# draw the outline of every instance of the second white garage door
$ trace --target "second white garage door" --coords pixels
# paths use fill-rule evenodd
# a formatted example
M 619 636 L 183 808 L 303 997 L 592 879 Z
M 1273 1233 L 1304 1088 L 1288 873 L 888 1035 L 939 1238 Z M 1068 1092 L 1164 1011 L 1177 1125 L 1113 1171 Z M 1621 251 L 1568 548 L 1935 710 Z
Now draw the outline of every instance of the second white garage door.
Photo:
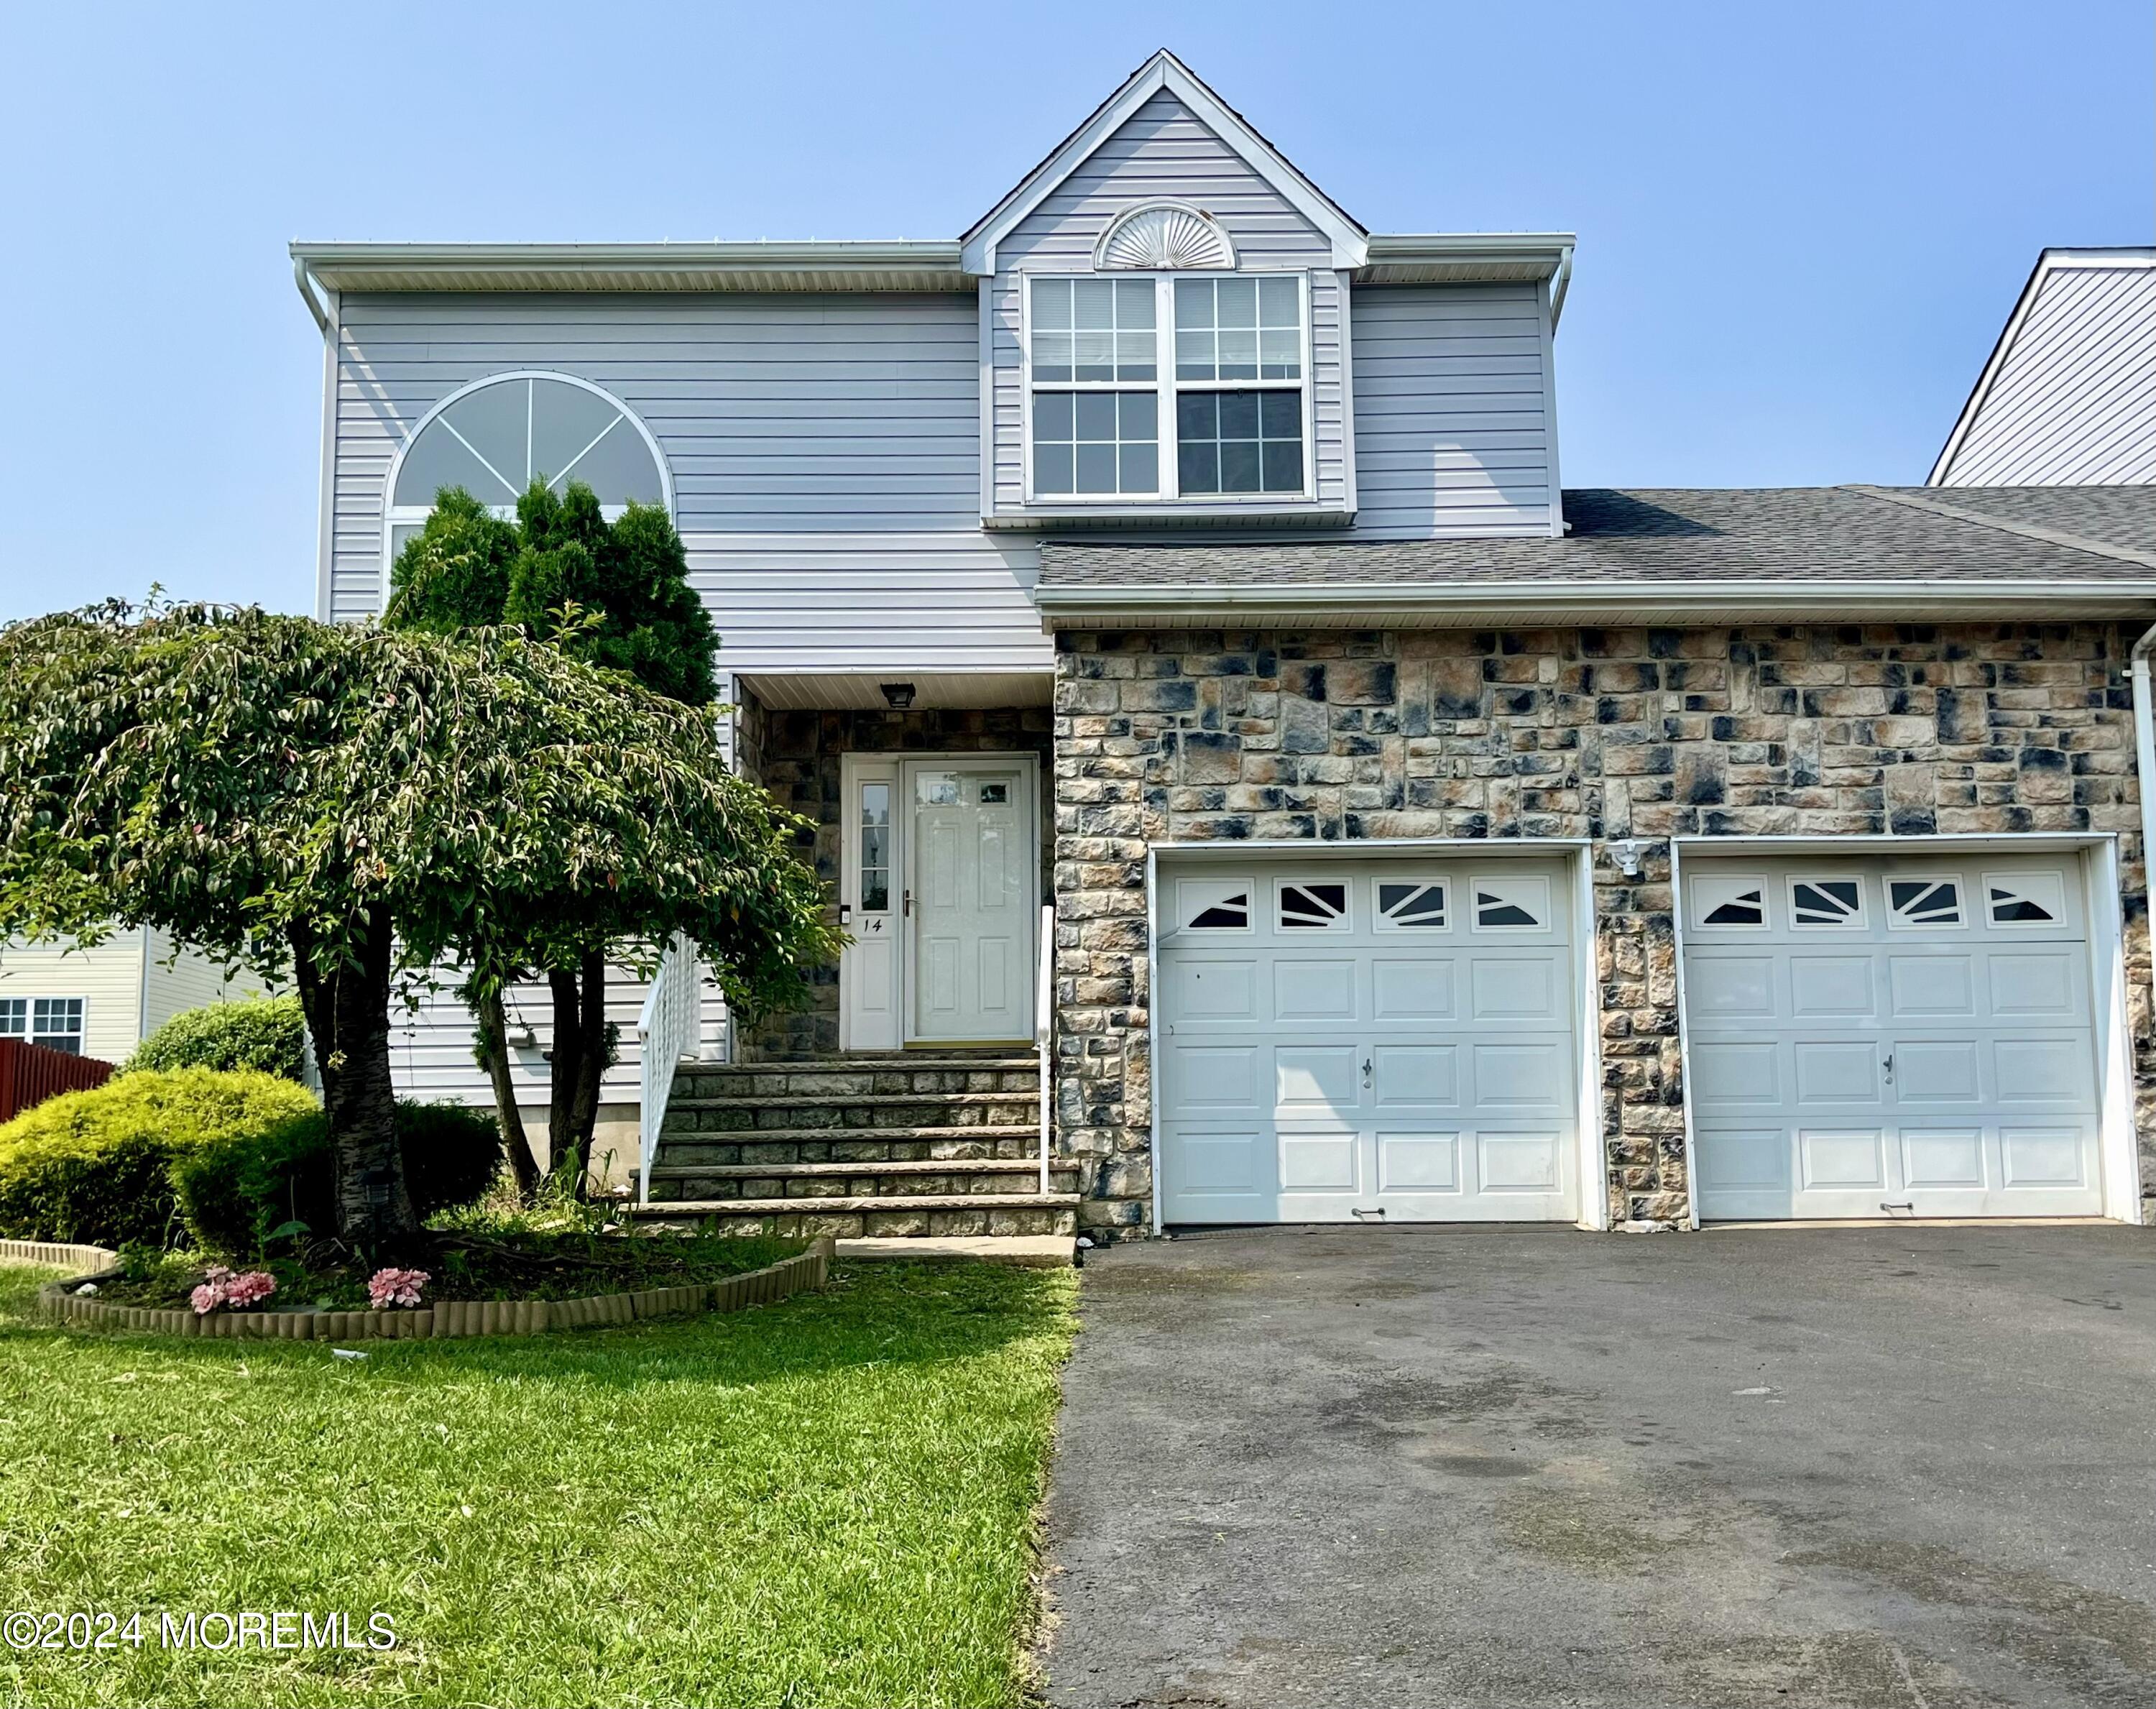
M 2099 1115 L 2087 911 L 2076 859 L 2064 855 L 1685 860 L 1686 1034 L 1699 1213 L 1708 1219 L 2100 1214 Z
M 1380 1220 L 1572 1220 L 1578 1213 L 1577 1083 L 1573 938 L 1566 865 L 1559 860 L 1304 860 L 1162 868 L 1158 973 L 1163 1218 L 1170 1224 Z

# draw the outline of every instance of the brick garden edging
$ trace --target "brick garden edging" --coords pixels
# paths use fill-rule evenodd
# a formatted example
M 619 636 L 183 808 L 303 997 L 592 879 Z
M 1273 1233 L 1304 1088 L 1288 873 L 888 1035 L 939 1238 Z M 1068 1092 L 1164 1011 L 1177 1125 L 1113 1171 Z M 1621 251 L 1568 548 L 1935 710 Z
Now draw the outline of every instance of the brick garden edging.
M 107 1268 L 118 1262 L 118 1253 L 96 1245 L 14 1239 L 0 1239 L 0 1261 L 59 1266 L 85 1266 Z
M 784 1299 L 795 1292 L 825 1286 L 836 1244 L 826 1235 L 794 1258 L 713 1283 L 673 1286 L 569 1300 L 442 1301 L 429 1308 L 311 1312 L 222 1311 L 200 1316 L 189 1309 L 132 1306 L 78 1296 L 70 1291 L 103 1275 L 79 1276 L 45 1286 L 37 1296 L 39 1311 L 58 1321 L 162 1332 L 187 1337 L 340 1341 L 434 1338 L 531 1334 L 555 1330 L 624 1324 L 656 1316 L 731 1311 Z M 98 1254 L 107 1263 L 115 1256 L 95 1248 L 44 1245 L 44 1252 Z M 0 1246 L 25 1247 L 39 1243 L 13 1242 Z

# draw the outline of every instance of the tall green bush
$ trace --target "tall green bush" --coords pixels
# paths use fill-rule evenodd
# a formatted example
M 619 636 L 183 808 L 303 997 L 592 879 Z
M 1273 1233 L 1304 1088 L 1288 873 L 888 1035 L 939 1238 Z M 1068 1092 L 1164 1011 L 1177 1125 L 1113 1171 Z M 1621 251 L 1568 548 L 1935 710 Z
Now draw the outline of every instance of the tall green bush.
M 100 1087 L 54 1097 L 0 1127 L 0 1235 L 101 1245 L 166 1244 L 178 1228 L 177 1205 L 171 1174 L 172 1163 L 210 1142 L 265 1143 L 295 1123 L 321 1122 L 320 1109 L 311 1095 L 290 1080 L 256 1070 L 228 1072 L 193 1067 L 169 1072 L 145 1070 L 115 1078 Z
M 314 1237 L 327 1236 L 336 1229 L 334 1169 L 326 1121 L 317 1114 L 313 1120 L 293 1121 L 264 1132 L 239 1132 L 197 1148 L 172 1162 L 170 1178 L 186 1229 L 197 1247 L 231 1257 L 252 1257 L 280 1230 L 297 1224 Z M 394 1116 L 398 1140 L 418 1215 L 424 1217 L 476 1200 L 490 1187 L 503 1162 L 501 1134 L 490 1115 L 463 1106 L 400 1100 Z
M 288 996 L 215 1003 L 176 1014 L 145 1039 L 123 1065 L 122 1073 L 198 1067 L 227 1070 L 253 1069 L 302 1083 L 305 1078 L 305 1023 L 298 997 Z

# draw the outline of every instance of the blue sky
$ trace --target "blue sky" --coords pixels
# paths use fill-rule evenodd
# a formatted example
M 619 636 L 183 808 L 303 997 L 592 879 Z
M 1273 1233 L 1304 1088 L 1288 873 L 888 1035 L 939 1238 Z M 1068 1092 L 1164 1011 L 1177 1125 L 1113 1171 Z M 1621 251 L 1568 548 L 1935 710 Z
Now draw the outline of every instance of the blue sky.
M 1764 485 L 1922 480 L 2041 246 L 2150 243 L 2156 223 L 2156 25 L 2146 0 L 1756 4 L 1089 4 L 1084 7 L 628 4 L 126 7 L 18 1 L 0 16 L 0 618 L 145 587 L 305 610 L 313 598 L 321 367 L 319 337 L 294 292 L 283 248 L 290 238 L 501 240 L 955 235 L 1157 46 L 1171 46 L 1350 211 L 1376 230 L 1573 229 L 1580 235 L 1578 275 L 1558 344 L 1563 470 L 1567 485 Z

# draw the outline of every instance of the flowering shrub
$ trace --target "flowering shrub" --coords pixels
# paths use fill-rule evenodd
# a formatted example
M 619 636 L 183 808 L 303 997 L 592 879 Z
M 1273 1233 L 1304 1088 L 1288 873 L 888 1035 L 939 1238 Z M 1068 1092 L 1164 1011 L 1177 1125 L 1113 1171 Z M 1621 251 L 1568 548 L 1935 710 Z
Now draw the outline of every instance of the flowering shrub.
M 257 1306 L 276 1290 L 277 1283 L 270 1274 L 258 1270 L 236 1274 L 225 1266 L 212 1265 L 206 1270 L 204 1282 L 192 1290 L 189 1297 L 197 1315 L 206 1315 L 221 1307 L 237 1310 Z
M 419 1270 L 403 1270 L 387 1266 L 377 1271 L 368 1280 L 368 1292 L 372 1309 L 383 1310 L 393 1307 L 418 1307 L 421 1303 L 421 1290 L 431 1279 L 429 1272 Z

